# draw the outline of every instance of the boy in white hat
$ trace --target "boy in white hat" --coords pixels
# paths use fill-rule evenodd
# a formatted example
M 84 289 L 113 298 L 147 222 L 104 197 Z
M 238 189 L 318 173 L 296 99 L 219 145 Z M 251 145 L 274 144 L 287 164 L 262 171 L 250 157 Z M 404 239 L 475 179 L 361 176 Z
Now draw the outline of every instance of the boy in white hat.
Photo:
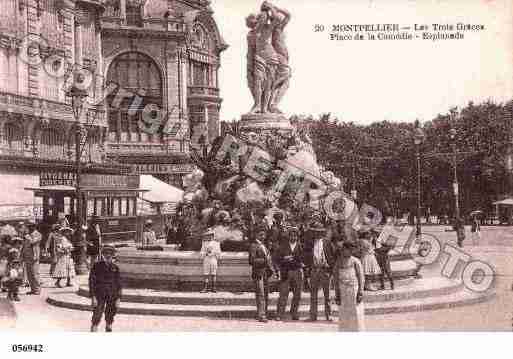
M 203 260 L 203 273 L 205 277 L 205 283 L 204 287 L 201 291 L 202 294 L 209 291 L 208 285 L 210 281 L 211 286 L 210 291 L 212 292 L 216 292 L 216 279 L 218 264 L 218 260 L 221 255 L 220 243 L 215 240 L 214 231 L 209 229 L 203 236 L 202 249 L 201 247 L 200 256 Z

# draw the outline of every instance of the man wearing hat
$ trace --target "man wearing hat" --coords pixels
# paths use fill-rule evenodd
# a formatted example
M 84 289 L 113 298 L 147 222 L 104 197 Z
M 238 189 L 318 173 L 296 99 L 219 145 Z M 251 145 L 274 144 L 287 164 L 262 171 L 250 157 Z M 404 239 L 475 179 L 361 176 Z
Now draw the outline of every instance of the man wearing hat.
M 56 239 L 62 227 L 59 223 L 54 223 L 51 228 L 51 231 L 48 236 L 47 240 L 45 244 L 45 251 L 50 257 L 51 262 L 50 267 L 50 276 L 52 276 L 57 262 L 56 245 L 55 246 Z
M 27 278 L 31 289 L 32 290 L 26 294 L 33 295 L 40 295 L 40 270 L 39 266 L 40 256 L 40 243 L 42 239 L 42 235 L 36 228 L 36 224 L 32 219 L 26 224 L 20 225 L 19 232 L 24 240 L 22 250 L 22 260 L 25 265 Z
M 301 297 L 303 283 L 304 253 L 303 247 L 299 240 L 299 229 L 296 227 L 290 227 L 287 231 L 289 241 L 282 243 L 278 251 L 278 262 L 281 274 L 280 291 L 277 314 L 276 320 L 282 320 L 287 303 L 290 290 L 292 289 L 293 295 L 291 306 L 291 315 L 293 320 L 299 320 L 298 310 Z
M 273 260 L 273 264 L 275 272 L 278 276 L 280 275 L 279 270 L 279 266 L 277 258 L 278 252 L 281 245 L 288 242 L 288 238 L 285 227 L 283 223 L 283 212 L 279 211 L 273 214 L 273 223 L 271 227 L 268 231 L 266 239 L 265 244 L 270 253 Z
M 92 268 L 93 264 L 98 260 L 100 250 L 101 242 L 101 237 L 102 235 L 98 216 L 95 215 L 91 217 L 90 223 L 86 230 L 86 243 L 87 241 L 86 253 L 89 257 L 89 267 Z
M 266 237 L 266 229 L 261 227 L 252 239 L 249 250 L 249 263 L 252 269 L 252 279 L 255 285 L 255 296 L 257 308 L 257 317 L 260 322 L 267 322 L 268 312 L 268 298 L 269 286 L 268 279 L 273 275 L 273 265 L 269 251 L 263 243 Z
M 335 251 L 331 241 L 326 238 L 327 231 L 321 223 L 316 221 L 308 227 L 308 232 L 314 241 L 311 249 L 308 253 L 308 260 L 305 261 L 310 264 L 310 316 L 309 321 L 317 321 L 318 305 L 318 289 L 322 288 L 324 296 L 324 307 L 326 320 L 330 321 L 331 310 L 329 294 L 330 280 L 335 262 Z
M 89 288 L 91 299 L 91 304 L 93 308 L 93 312 L 91 328 L 91 332 L 96 332 L 102 317 L 105 312 L 106 332 L 111 332 L 115 315 L 119 306 L 122 290 L 119 267 L 113 261 L 114 256 L 116 251 L 114 247 L 106 244 L 102 249 L 102 258 L 94 264 L 90 272 L 89 279 Z
M 143 233 L 143 245 L 152 245 L 156 243 L 156 235 L 154 230 L 153 229 L 153 222 L 151 219 L 147 219 L 145 222 Z

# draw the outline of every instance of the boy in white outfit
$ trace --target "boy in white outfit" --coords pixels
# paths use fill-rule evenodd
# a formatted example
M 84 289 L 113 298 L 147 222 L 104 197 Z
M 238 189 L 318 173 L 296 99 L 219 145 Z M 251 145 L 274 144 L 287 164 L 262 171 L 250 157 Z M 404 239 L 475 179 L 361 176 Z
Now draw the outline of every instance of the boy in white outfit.
M 211 292 L 216 292 L 216 279 L 218 263 L 218 259 L 220 258 L 221 254 L 220 244 L 214 239 L 214 230 L 208 230 L 203 237 L 202 247 L 200 252 L 200 256 L 203 260 L 203 273 L 205 277 L 204 281 L 205 281 L 204 287 L 201 291 L 201 293 L 209 292 L 209 281 L 211 286 L 210 289 Z

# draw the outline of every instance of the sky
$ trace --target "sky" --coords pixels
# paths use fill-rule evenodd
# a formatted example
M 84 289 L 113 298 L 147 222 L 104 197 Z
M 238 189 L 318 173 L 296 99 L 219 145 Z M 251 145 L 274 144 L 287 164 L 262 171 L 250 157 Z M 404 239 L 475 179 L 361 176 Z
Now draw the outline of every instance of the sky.
M 417 118 L 423 121 L 431 120 L 439 113 L 447 113 L 452 106 L 464 107 L 469 101 L 477 103 L 490 99 L 498 103 L 513 99 L 513 2 L 508 0 L 276 0 L 274 4 L 290 11 L 293 17 L 286 29 L 287 43 L 292 71 L 290 87 L 280 106 L 285 115 L 330 113 L 341 120 L 364 124 L 382 120 L 411 122 Z M 246 81 L 246 40 L 247 30 L 244 20 L 248 14 L 258 11 L 261 2 L 254 0 L 212 0 L 214 15 L 224 39 L 230 46 L 222 55 L 219 82 L 223 99 L 221 120 L 239 119 L 241 115 L 248 112 L 253 102 Z M 435 42 L 427 40 L 353 41 L 333 41 L 328 38 L 333 24 L 347 24 L 396 23 L 403 27 L 418 24 L 455 24 L 459 22 L 484 25 L 486 30 L 479 32 L 464 32 L 464 40 L 448 40 Z M 315 24 L 325 25 L 325 32 L 314 32 Z

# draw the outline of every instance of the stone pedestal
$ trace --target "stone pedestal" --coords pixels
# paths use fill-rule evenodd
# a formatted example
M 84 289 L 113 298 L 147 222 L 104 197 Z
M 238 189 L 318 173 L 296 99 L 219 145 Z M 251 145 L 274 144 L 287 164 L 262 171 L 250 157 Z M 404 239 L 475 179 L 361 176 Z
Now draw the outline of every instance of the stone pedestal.
M 244 132 L 254 132 L 259 133 L 267 131 L 292 131 L 293 127 L 287 117 L 282 114 L 268 113 L 258 113 L 256 114 L 245 114 L 241 116 L 240 129 Z

